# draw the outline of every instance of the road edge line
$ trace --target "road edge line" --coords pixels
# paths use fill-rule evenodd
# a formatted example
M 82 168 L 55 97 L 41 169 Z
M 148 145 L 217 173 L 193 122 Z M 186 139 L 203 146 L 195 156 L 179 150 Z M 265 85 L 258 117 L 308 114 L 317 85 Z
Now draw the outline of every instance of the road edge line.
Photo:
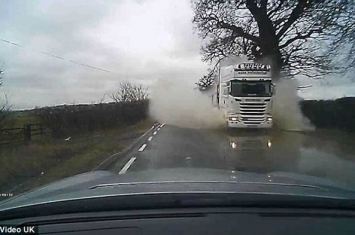
M 156 128 L 158 123 L 154 123 L 154 125 L 148 130 L 143 134 L 132 142 L 130 145 L 125 148 L 121 152 L 115 153 L 106 158 L 105 160 L 91 170 L 91 171 L 106 170 L 117 160 L 118 156 L 122 155 L 128 152 L 129 151 L 136 145 L 149 133 Z

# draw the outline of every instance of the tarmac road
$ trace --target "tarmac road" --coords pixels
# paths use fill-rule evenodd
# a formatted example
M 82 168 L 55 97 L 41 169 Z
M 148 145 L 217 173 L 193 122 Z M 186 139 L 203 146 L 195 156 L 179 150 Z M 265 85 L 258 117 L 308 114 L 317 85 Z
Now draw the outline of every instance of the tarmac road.
M 141 141 L 110 167 L 111 170 L 119 174 L 127 174 L 131 172 L 171 168 L 198 168 L 221 169 L 259 173 L 280 172 L 289 172 L 320 177 L 349 184 L 355 187 L 355 142 L 354 135 L 336 131 L 315 131 L 307 133 L 280 131 L 282 130 L 215 130 L 189 129 L 169 125 L 159 124 L 148 133 Z

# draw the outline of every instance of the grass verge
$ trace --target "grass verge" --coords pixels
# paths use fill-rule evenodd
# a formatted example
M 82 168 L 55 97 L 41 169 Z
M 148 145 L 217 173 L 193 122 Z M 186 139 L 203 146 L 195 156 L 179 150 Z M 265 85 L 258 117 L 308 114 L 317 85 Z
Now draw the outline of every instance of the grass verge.
M 112 154 L 119 152 L 133 140 L 138 137 L 152 126 L 152 121 L 147 120 L 134 125 L 121 127 L 116 129 L 104 130 L 90 134 L 71 136 L 69 140 L 54 140 L 47 136 L 42 136 L 26 145 L 8 146 L 0 150 L 0 188 L 1 192 L 22 192 L 70 176 L 89 171 L 99 164 Z

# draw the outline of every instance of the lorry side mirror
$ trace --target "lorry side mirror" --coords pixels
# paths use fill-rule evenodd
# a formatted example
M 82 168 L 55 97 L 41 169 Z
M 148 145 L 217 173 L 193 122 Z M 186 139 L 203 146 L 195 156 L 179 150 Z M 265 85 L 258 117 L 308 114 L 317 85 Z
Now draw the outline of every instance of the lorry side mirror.
M 276 90 L 275 87 L 277 87 L 273 84 L 271 84 L 271 94 L 274 95 L 276 94 Z
M 223 95 L 228 95 L 229 93 L 229 86 L 225 87 L 223 89 Z
M 229 93 L 230 95 L 230 82 L 226 82 L 222 84 L 222 89 L 223 87 L 222 91 L 224 96 L 228 96 Z

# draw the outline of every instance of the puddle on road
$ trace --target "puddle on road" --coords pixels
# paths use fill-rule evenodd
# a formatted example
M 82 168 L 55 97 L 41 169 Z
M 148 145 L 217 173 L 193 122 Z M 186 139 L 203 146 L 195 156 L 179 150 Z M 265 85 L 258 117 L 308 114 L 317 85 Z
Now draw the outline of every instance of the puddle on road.
M 355 160 L 353 161 L 346 160 L 339 156 L 329 153 L 313 148 L 307 149 L 301 149 L 301 156 L 298 165 L 297 173 L 300 173 L 329 179 L 349 184 L 355 187 Z
M 302 174 L 324 178 L 334 181 L 346 183 L 355 187 L 355 149 L 351 143 L 352 138 L 342 136 L 338 133 L 333 137 L 330 132 L 327 137 L 321 132 L 314 132 L 310 135 L 301 133 L 271 130 L 235 131 L 232 130 L 221 136 L 226 141 L 225 150 L 225 158 L 226 164 L 230 170 L 235 170 L 262 173 L 281 171 Z

